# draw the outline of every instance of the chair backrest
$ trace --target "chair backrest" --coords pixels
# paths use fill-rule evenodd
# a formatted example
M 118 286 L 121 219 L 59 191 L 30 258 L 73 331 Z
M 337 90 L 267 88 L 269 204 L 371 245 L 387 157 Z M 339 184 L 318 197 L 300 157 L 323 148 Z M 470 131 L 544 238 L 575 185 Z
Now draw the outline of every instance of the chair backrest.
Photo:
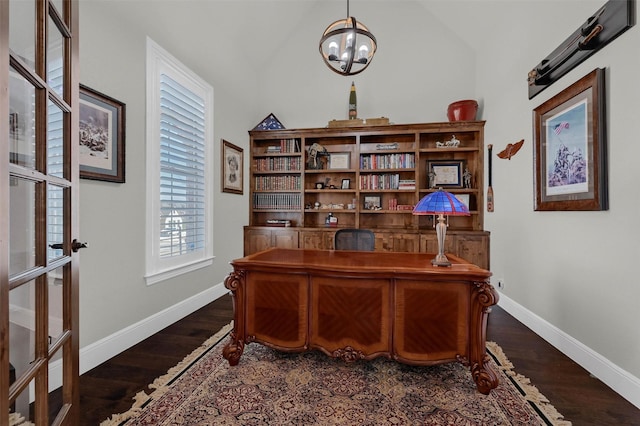
M 341 229 L 335 232 L 334 245 L 335 250 L 345 250 L 368 251 L 374 251 L 375 247 L 375 237 L 372 231 L 364 229 Z

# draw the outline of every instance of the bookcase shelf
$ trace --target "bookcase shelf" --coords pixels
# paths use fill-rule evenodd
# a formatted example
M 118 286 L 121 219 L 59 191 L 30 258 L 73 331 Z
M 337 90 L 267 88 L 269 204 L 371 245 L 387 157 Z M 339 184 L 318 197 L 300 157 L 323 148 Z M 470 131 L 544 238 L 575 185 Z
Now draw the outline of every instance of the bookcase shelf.
M 431 185 L 429 174 L 432 166 L 452 162 L 459 172 L 468 171 L 471 177 L 470 188 L 462 181 L 441 186 L 464 201 L 470 209 L 470 215 L 449 217 L 448 234 L 453 235 L 448 250 L 485 268 L 489 265 L 489 237 L 484 228 L 484 121 L 455 122 L 337 128 L 322 128 L 250 131 L 250 210 L 249 225 L 245 231 L 245 255 L 272 245 L 332 249 L 332 234 L 338 228 L 368 228 L 376 233 L 376 250 L 411 251 L 437 251 L 432 216 L 412 216 L 412 207 L 424 196 L 438 189 L 439 185 Z M 321 168 L 309 168 L 308 148 L 318 143 L 327 153 L 318 157 Z M 329 212 L 337 219 L 337 226 L 324 226 Z M 274 228 L 269 224 L 286 223 L 286 227 Z M 446 146 L 456 141 L 457 147 Z

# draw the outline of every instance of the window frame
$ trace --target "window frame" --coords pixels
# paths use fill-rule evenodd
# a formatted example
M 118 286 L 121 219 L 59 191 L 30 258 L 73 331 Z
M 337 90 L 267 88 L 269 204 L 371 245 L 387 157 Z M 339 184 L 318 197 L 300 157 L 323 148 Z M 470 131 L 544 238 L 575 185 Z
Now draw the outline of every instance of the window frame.
M 144 278 L 148 286 L 213 264 L 213 190 L 214 186 L 213 167 L 213 104 L 214 100 L 213 87 L 152 40 L 147 36 L 146 51 L 146 103 L 147 155 L 146 174 L 147 178 L 146 189 L 146 268 Z M 203 98 L 205 106 L 204 167 L 205 190 L 204 195 L 205 240 L 204 249 L 181 255 L 164 258 L 160 258 L 160 238 L 162 225 L 160 211 L 160 134 L 160 75 L 164 74 Z

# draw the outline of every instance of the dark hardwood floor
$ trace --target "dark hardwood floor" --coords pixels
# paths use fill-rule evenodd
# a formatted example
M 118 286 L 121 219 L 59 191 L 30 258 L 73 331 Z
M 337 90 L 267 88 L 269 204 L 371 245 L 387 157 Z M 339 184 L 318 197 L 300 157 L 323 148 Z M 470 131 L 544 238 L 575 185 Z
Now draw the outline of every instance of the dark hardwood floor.
M 133 396 L 140 391 L 151 392 L 147 385 L 180 361 L 193 350 L 232 319 L 233 311 L 230 296 L 224 296 L 86 373 L 80 377 L 81 409 L 81 426 L 97 425 L 112 414 L 128 411 L 133 401 Z M 529 379 L 573 425 L 640 425 L 640 410 L 589 374 L 503 310 L 496 306 L 490 316 L 487 339 L 497 342 L 514 365 L 516 371 Z

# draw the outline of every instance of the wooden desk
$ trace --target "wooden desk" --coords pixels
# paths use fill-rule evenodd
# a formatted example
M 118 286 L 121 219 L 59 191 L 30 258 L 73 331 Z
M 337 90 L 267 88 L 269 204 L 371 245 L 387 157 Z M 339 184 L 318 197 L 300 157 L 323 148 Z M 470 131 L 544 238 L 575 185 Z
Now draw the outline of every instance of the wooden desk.
M 430 264 L 433 255 L 413 253 L 334 251 L 272 248 L 231 262 L 234 269 L 225 280 L 225 285 L 232 293 L 234 301 L 234 326 L 230 342 L 224 347 L 224 355 L 231 365 L 237 365 L 246 343 L 257 342 L 284 351 L 320 350 L 330 356 L 352 361 L 383 356 L 411 365 L 426 365 L 458 361 L 469 367 L 480 392 L 487 394 L 498 385 L 498 377 L 488 363 L 485 347 L 487 314 L 498 299 L 498 294 L 488 281 L 491 273 L 454 256 L 447 254 L 452 263 L 452 267 L 435 267 Z

